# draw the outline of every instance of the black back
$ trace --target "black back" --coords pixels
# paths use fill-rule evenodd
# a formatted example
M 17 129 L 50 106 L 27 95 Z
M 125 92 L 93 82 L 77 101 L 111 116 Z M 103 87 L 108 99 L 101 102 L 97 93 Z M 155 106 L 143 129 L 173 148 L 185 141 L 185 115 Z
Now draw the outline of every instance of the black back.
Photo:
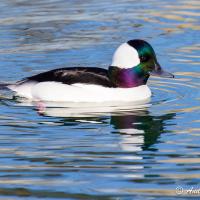
M 100 85 L 106 87 L 115 87 L 113 83 L 110 80 L 108 76 L 108 70 L 100 68 L 90 67 L 92 68 L 84 67 L 74 67 L 70 68 L 62 68 L 49 71 L 45 72 L 29 77 L 26 78 L 19 82 L 17 83 L 21 84 L 28 81 L 43 82 L 51 81 L 64 83 L 65 84 L 71 84 L 80 83 L 91 84 Z

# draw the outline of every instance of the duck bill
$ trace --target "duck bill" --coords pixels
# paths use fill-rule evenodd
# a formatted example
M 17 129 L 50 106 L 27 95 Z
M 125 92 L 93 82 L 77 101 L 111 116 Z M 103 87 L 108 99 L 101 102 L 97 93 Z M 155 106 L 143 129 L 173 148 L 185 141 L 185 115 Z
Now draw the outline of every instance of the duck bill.
M 174 75 L 168 72 L 164 71 L 158 63 L 156 63 L 155 66 L 154 70 L 150 72 L 150 75 L 155 76 L 157 76 L 167 78 L 174 78 Z

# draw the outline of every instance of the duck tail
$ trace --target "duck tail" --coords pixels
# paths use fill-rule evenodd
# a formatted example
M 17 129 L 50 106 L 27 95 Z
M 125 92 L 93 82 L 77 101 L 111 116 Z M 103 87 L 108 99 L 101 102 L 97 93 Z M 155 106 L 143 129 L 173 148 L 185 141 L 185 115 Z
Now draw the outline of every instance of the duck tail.
M 10 84 L 6 83 L 0 83 L 0 90 L 9 90 L 9 88 L 8 88 Z

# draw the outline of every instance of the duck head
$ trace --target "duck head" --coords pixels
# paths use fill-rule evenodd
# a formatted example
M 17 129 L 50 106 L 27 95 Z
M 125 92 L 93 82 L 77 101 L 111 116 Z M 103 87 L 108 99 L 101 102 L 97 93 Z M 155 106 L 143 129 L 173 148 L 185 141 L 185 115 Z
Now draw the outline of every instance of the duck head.
M 150 44 L 143 40 L 137 40 L 131 40 L 126 43 L 124 43 L 118 47 L 113 56 L 112 64 L 109 68 L 109 76 L 111 81 L 118 87 L 123 87 L 127 88 L 131 87 L 135 87 L 146 84 L 147 81 L 150 75 L 163 77 L 168 78 L 172 78 L 174 77 L 171 73 L 164 71 L 161 67 L 158 62 L 154 51 Z

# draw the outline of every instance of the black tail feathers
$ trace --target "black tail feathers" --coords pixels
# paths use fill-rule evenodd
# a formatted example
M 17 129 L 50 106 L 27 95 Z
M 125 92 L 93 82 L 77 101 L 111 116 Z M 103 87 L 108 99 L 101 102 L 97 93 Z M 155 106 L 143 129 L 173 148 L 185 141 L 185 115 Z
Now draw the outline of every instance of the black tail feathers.
M 5 83 L 0 83 L 0 90 L 8 90 L 8 86 L 11 84 Z

